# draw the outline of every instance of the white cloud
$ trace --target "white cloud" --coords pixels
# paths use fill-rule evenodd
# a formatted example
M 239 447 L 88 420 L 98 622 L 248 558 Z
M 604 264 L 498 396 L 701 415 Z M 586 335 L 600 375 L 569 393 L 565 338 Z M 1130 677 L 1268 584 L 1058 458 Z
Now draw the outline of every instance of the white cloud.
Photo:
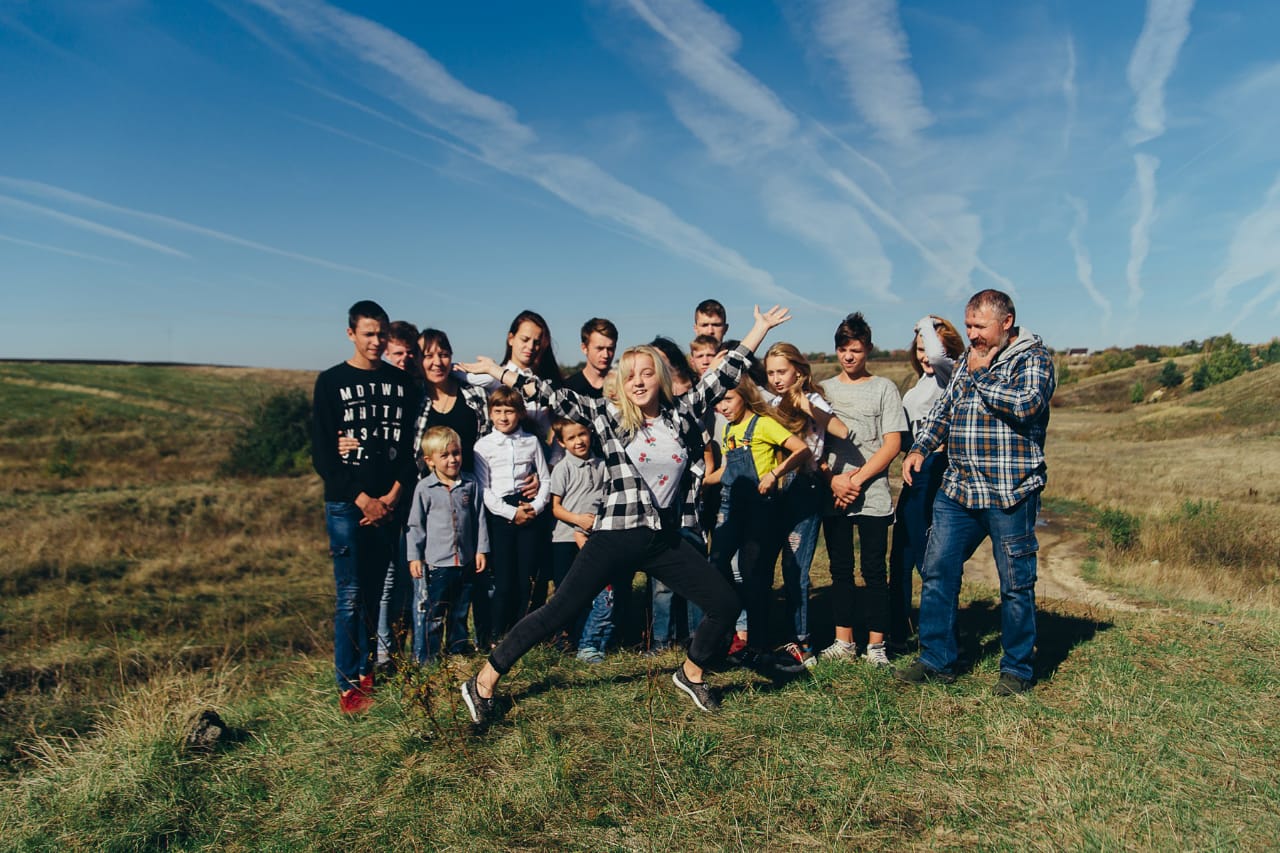
M 1112 312 L 1112 307 L 1108 299 L 1099 291 L 1094 282 L 1092 261 L 1087 248 L 1083 243 L 1082 232 L 1088 221 L 1087 207 L 1083 200 L 1068 194 L 1066 199 L 1075 211 L 1074 222 L 1068 234 L 1068 242 L 1072 249 L 1075 262 L 1077 279 L 1096 306 L 1102 311 L 1102 321 L 1104 325 L 1110 322 Z
M 1136 145 L 1162 135 L 1165 131 L 1166 118 L 1164 102 L 1166 82 L 1175 68 L 1180 49 L 1190 33 L 1189 17 L 1195 0 L 1148 0 L 1144 26 L 1131 55 L 1126 77 L 1136 99 L 1133 114 L 1134 128 L 1130 135 L 1130 142 Z
M 1077 61 L 1074 38 L 1069 34 L 1066 41 L 1067 64 L 1062 83 L 1062 92 L 1065 104 L 1065 118 L 1062 141 L 1064 151 L 1069 148 L 1071 136 L 1074 130 L 1077 111 L 1078 93 L 1076 81 Z
M 1239 223 L 1232 237 L 1225 265 L 1214 281 L 1212 291 L 1214 305 L 1220 309 L 1234 289 L 1259 279 L 1280 276 L 1280 174 L 1269 188 L 1262 204 Z
M 910 64 L 910 50 L 894 0 L 821 0 L 817 5 L 814 35 L 826 54 L 841 67 L 849 97 L 864 119 L 884 138 L 894 144 L 912 146 L 918 144 L 918 134 L 934 122 L 933 116 L 923 103 L 922 88 Z
M 89 253 L 39 242 L 27 240 L 0 233 L 0 240 L 13 244 L 86 260 L 117 266 L 126 265 L 121 261 Z
M 767 212 L 771 219 L 832 257 L 855 288 L 889 302 L 899 301 L 891 292 L 892 264 L 882 251 L 878 237 L 852 206 L 825 198 L 812 188 L 790 178 L 774 178 L 767 182 L 766 194 L 770 201 Z
M 723 276 L 744 283 L 765 297 L 794 299 L 798 297 L 779 287 L 769 273 L 750 264 L 746 259 L 674 213 L 669 207 L 612 177 L 590 160 L 576 155 L 535 150 L 537 135 L 508 104 L 467 87 L 420 47 L 387 28 L 324 3 L 307 0 L 251 0 L 278 17 L 295 34 L 319 46 L 344 74 L 364 77 L 375 92 L 399 104 L 421 120 L 456 137 L 489 166 L 533 182 L 579 210 L 624 228 L 630 235 L 699 264 Z
M 1142 297 L 1141 271 L 1150 249 L 1150 232 L 1156 217 L 1156 183 L 1155 176 L 1160 162 L 1158 158 L 1144 153 L 1134 154 L 1135 170 L 1135 187 L 1138 197 L 1138 213 L 1130 230 L 1130 251 L 1126 271 L 1126 278 L 1129 294 L 1129 307 L 1136 308 Z
M 175 248 L 150 240 L 129 232 L 43 206 L 4 195 L 0 195 L 0 204 L 14 209 L 48 218 L 79 229 L 121 241 L 156 252 L 189 260 L 189 255 Z M 0 178 L 0 184 L 8 183 Z
M 230 244 L 328 269 L 410 287 L 414 286 L 409 282 L 373 271 L 275 247 L 163 215 L 120 206 L 62 188 L 34 181 L 0 176 L 0 185 L 41 197 L 109 212 Z M 115 232 L 112 236 L 185 258 L 191 257 L 175 249 L 102 226 L 94 224 L 99 233 Z M 9 201 L 40 209 L 46 214 L 74 224 L 88 221 L 9 198 Z

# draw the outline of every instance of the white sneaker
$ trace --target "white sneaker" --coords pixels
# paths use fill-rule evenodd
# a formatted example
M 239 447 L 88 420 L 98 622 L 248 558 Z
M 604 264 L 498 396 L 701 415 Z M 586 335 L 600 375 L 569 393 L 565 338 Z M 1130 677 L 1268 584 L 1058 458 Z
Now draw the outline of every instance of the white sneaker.
M 886 652 L 885 642 L 868 644 L 865 655 L 866 661 L 878 667 L 886 668 L 891 665 Z
M 858 657 L 856 644 L 835 639 L 831 645 L 824 649 L 819 654 L 819 658 L 823 660 L 853 660 Z

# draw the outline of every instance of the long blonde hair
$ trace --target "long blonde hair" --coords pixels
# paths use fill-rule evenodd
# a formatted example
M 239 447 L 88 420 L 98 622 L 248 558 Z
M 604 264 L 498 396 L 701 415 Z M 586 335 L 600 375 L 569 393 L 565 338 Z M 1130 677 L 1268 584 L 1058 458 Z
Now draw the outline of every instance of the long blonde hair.
M 659 392 L 660 405 L 671 406 L 674 402 L 670 375 L 661 352 L 650 345 L 639 345 L 627 349 L 619 359 L 617 371 L 617 398 L 616 403 L 619 409 L 622 438 L 626 442 L 639 431 L 645 420 L 643 413 L 627 392 L 626 384 L 632 376 L 636 357 L 645 356 L 651 360 L 660 383 Z
M 785 342 L 777 342 L 769 348 L 763 361 L 767 371 L 768 358 L 779 357 L 786 359 L 796 371 L 799 378 L 797 382 L 783 394 L 776 408 L 775 418 L 793 433 L 800 434 L 808 424 L 809 418 L 802 407 L 802 403 L 808 395 L 814 393 L 823 396 L 821 391 L 812 380 L 812 371 L 810 363 L 793 344 Z

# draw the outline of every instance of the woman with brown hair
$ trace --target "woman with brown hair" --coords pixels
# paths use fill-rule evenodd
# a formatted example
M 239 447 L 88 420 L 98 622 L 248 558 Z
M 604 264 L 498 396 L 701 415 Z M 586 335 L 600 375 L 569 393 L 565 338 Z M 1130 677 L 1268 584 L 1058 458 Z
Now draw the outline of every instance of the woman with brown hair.
M 911 633 L 910 620 L 912 593 L 911 572 L 923 563 L 928 530 L 932 520 L 932 504 L 947 465 L 945 447 L 926 458 L 919 475 L 913 478 L 913 484 L 904 484 L 898 500 L 889 564 L 890 612 L 890 640 L 895 652 L 906 651 L 906 641 Z M 915 325 L 915 336 L 909 349 L 909 360 L 918 377 L 917 383 L 903 395 L 903 405 L 911 429 L 902 445 L 910 448 L 911 437 L 949 383 L 957 360 L 964 350 L 964 342 L 951 322 L 936 316 L 926 316 Z

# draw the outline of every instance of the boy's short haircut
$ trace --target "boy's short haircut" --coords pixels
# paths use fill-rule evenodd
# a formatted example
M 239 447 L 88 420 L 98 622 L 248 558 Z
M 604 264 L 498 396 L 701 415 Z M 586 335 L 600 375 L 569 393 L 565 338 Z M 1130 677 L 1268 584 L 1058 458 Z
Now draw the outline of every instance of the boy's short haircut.
M 411 350 L 416 349 L 418 345 L 419 331 L 415 325 L 406 321 L 394 321 L 388 326 L 387 337 L 388 341 L 394 341 L 405 345 Z
M 861 312 L 855 312 L 848 315 L 838 326 L 834 334 L 834 340 L 836 348 L 843 347 L 854 341 L 861 342 L 867 351 L 868 357 L 873 350 L 872 331 Z
M 501 385 L 490 393 L 487 403 L 487 409 L 491 412 L 494 408 L 502 406 L 514 409 L 520 417 L 524 417 L 526 409 L 523 397 L 513 388 Z
M 587 425 L 575 420 L 559 417 L 553 420 L 552 427 L 554 433 L 559 440 L 563 441 L 563 434 L 568 428 L 576 426 L 587 430 L 588 434 L 592 433 L 591 428 Z
M 723 322 L 727 319 L 726 311 L 723 305 L 718 301 L 714 299 L 708 299 L 699 303 L 695 309 L 695 317 L 700 314 L 717 318 Z
M 586 345 L 589 341 L 591 334 L 596 333 L 600 334 L 616 344 L 619 336 L 617 328 L 609 319 L 594 317 L 585 322 L 580 331 L 582 345 Z
M 450 427 L 437 425 L 429 428 L 424 434 L 420 445 L 423 458 L 446 450 L 450 446 L 456 444 L 461 447 L 461 437 Z
M 371 300 L 362 300 L 355 303 L 349 308 L 348 317 L 348 327 L 352 330 L 356 329 L 361 318 L 367 318 L 377 320 L 385 326 L 390 323 L 387 313 L 379 304 Z
M 688 347 L 691 354 L 696 350 L 709 348 L 715 351 L 719 351 L 721 345 L 714 336 L 706 334 L 700 334 L 693 339 Z

